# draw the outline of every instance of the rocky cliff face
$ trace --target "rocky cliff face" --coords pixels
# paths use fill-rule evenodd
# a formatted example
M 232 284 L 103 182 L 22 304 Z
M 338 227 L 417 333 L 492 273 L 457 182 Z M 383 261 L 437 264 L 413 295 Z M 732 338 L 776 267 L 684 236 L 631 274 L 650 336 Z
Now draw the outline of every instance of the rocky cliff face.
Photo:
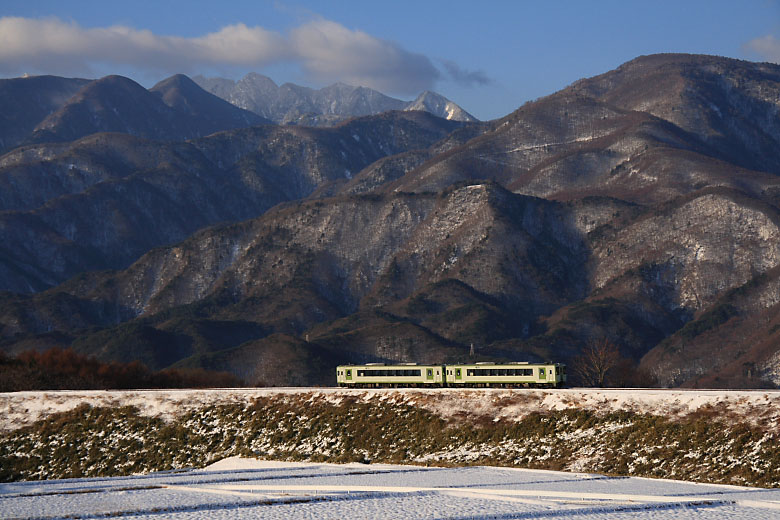
M 330 129 L 264 126 L 219 133 L 202 139 L 162 144 L 124 135 L 100 134 L 69 143 L 18 148 L 0 158 L 2 248 L 0 278 L 8 289 L 28 295 L 4 294 L 0 302 L 0 333 L 5 351 L 64 344 L 107 359 L 141 359 L 156 368 L 172 365 L 227 367 L 285 359 L 315 363 L 342 361 L 459 361 L 476 359 L 559 359 L 573 363 L 587 341 L 606 338 L 621 349 L 620 381 L 625 383 L 700 386 L 763 386 L 779 384 L 777 365 L 780 193 L 777 116 L 780 67 L 703 56 L 661 55 L 642 57 L 604 75 L 582 81 L 489 124 L 459 124 L 414 111 L 355 119 Z M 62 283 L 68 275 L 108 267 L 123 268 L 114 272 L 90 272 Z

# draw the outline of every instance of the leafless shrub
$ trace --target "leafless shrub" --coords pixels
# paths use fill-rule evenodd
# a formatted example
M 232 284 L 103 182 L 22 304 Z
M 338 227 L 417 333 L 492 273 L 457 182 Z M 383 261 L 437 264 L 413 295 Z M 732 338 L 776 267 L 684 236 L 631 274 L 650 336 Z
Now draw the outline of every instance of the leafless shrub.
M 575 358 L 573 370 L 582 385 L 587 386 L 604 387 L 609 373 L 621 362 L 621 356 L 617 346 L 606 338 L 602 338 L 598 340 L 593 340 L 588 343 L 581 355 Z

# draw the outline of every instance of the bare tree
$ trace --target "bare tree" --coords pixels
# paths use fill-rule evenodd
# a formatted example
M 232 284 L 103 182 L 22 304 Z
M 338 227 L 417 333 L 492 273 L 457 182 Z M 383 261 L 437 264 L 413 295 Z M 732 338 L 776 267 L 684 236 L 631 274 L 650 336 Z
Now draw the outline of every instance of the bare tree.
M 621 357 L 617 346 L 606 338 L 602 338 L 597 340 L 593 340 L 588 343 L 581 355 L 574 359 L 574 365 L 573 370 L 584 386 L 589 386 L 604 387 L 610 371 L 620 363 Z

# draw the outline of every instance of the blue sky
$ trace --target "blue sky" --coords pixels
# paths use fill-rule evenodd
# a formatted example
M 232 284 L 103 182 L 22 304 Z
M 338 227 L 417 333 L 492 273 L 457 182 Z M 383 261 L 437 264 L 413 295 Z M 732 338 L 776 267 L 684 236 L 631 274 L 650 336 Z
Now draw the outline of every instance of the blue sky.
M 168 0 L 123 2 L 97 1 L 0 0 L 0 77 L 47 73 L 67 76 L 96 77 L 114 73 L 126 75 L 148 87 L 174 73 L 217 75 L 238 79 L 251 70 L 268 75 L 279 84 L 289 81 L 319 88 L 336 81 L 369 86 L 404 99 L 410 99 L 427 87 L 448 97 L 483 120 L 504 116 L 527 101 L 552 93 L 578 79 L 608 71 L 639 55 L 666 52 L 704 53 L 758 61 L 780 62 L 780 0 L 572 1 L 371 1 L 246 1 L 218 2 Z

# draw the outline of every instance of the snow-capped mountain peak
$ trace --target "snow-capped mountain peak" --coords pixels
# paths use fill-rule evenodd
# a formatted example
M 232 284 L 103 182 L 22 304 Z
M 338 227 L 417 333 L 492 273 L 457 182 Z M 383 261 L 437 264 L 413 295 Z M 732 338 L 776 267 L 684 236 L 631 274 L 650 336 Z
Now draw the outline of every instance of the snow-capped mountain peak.
M 403 110 L 417 110 L 426 111 L 443 118 L 450 120 L 473 122 L 478 121 L 475 117 L 470 114 L 453 102 L 441 95 L 430 91 L 424 91 L 413 101 L 406 106 Z

